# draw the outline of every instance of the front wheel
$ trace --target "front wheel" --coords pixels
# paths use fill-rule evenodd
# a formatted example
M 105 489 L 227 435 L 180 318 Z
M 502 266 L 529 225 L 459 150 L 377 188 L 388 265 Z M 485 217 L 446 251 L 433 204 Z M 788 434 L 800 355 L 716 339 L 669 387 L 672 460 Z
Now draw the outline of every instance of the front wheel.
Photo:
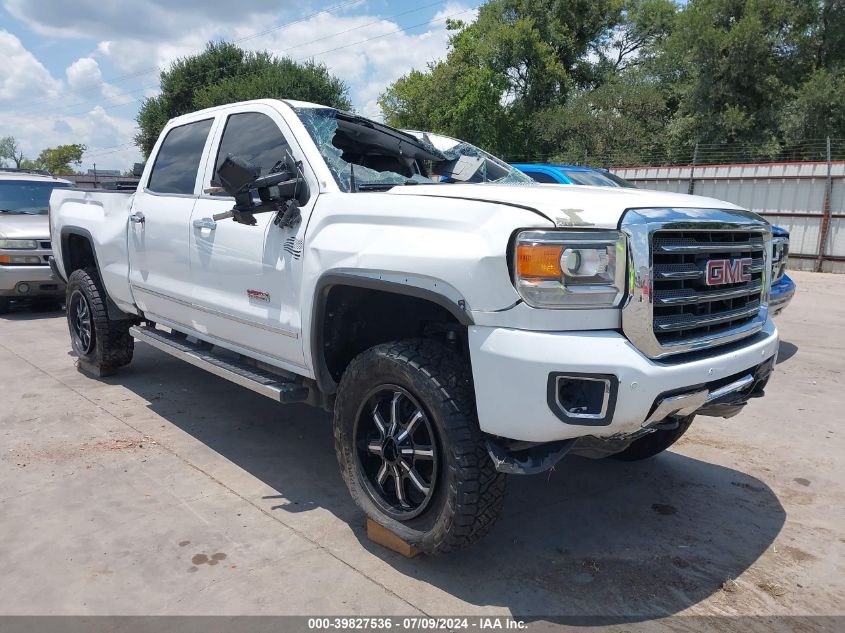
M 335 447 L 342 474 L 354 500 L 368 516 L 420 550 L 430 554 L 446 553 L 470 544 L 487 533 L 501 510 L 506 486 L 505 475 L 498 473 L 489 457 L 476 418 L 469 367 L 449 347 L 431 340 L 410 340 L 379 345 L 354 358 L 339 384 L 334 417 Z
M 134 341 L 129 333 L 130 321 L 109 319 L 106 304 L 106 296 L 96 271 L 78 269 L 71 274 L 68 281 L 66 295 L 67 318 L 73 350 L 81 360 L 96 368 L 103 374 L 112 373 L 120 367 L 129 363 L 133 357 Z

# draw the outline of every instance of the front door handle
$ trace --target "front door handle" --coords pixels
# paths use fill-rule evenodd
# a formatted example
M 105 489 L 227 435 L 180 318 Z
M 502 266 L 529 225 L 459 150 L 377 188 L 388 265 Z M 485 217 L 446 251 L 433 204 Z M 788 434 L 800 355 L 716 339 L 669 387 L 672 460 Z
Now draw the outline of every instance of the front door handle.
M 138 224 L 145 224 L 145 218 L 144 214 L 138 211 L 130 215 L 129 218 L 130 222 Z
M 207 229 L 212 231 L 216 229 L 217 223 L 211 218 L 194 219 L 193 222 L 193 227 L 197 229 Z

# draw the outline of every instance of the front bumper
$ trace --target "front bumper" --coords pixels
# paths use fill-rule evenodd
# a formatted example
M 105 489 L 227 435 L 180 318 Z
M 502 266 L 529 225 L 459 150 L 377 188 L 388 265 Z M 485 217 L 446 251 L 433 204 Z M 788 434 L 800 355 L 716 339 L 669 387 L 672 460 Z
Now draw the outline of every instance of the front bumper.
M 55 276 L 48 265 L 22 266 L 12 266 L 0 265 L 0 296 L 23 299 L 31 297 L 43 297 L 48 296 L 53 297 L 64 296 L 65 290 L 65 283 Z
M 783 311 L 791 301 L 796 291 L 796 284 L 788 275 L 784 274 L 779 280 L 772 284 L 768 305 L 770 314 L 774 316 Z
M 746 371 L 754 372 L 758 366 L 774 358 L 778 348 L 778 333 L 770 318 L 761 332 L 744 340 L 684 358 L 661 362 L 648 359 L 617 331 L 539 332 L 490 327 L 470 326 L 469 342 L 479 423 L 485 433 L 515 440 L 530 442 L 550 442 L 586 436 L 606 437 L 632 435 L 649 423 L 656 407 L 667 394 L 693 392 Z M 616 386 L 604 420 L 563 420 L 550 408 L 548 387 L 550 376 L 562 373 L 570 375 L 599 375 L 615 377 Z

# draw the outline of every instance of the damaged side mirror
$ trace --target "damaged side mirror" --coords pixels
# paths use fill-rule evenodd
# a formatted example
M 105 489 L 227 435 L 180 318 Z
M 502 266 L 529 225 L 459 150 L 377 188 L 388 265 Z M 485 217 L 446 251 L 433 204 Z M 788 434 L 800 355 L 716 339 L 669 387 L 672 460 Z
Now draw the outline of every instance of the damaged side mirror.
M 215 221 L 231 217 L 236 222 L 248 225 L 256 225 L 254 214 L 262 212 L 273 212 L 277 214 L 274 222 L 277 226 L 286 227 L 295 225 L 300 219 L 299 207 L 309 199 L 308 186 L 300 165 L 287 150 L 285 158 L 274 165 L 269 174 L 260 177 L 260 167 L 236 156 L 227 156 L 217 170 L 217 179 L 224 190 L 236 199 L 233 210 L 214 215 Z M 254 199 L 253 192 L 258 192 L 259 202 Z

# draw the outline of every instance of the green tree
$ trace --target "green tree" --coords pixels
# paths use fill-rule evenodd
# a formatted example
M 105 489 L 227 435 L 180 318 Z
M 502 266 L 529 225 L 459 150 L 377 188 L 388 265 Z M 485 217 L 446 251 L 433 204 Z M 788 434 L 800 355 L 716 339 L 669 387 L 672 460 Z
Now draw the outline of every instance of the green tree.
M 619 21 L 613 28 L 609 41 L 597 51 L 601 59 L 598 68 L 605 76 L 612 76 L 630 66 L 641 66 L 645 62 L 653 60 L 659 46 L 672 30 L 679 6 L 672 0 L 626 0 L 621 13 Z
M 784 140 L 793 143 L 809 139 L 821 139 L 825 137 L 840 139 L 845 138 L 845 65 L 837 70 L 820 69 L 813 73 L 798 88 L 791 91 L 792 97 L 784 107 L 781 113 L 780 123 Z M 821 159 L 823 156 L 813 156 L 812 159 Z
M 379 101 L 388 123 L 445 133 L 468 140 L 510 159 L 542 159 L 550 157 L 581 162 L 594 156 L 608 157 L 617 164 L 653 160 L 688 161 L 697 143 L 709 148 L 704 160 L 748 160 L 775 158 L 804 139 L 845 136 L 845 0 L 601 0 L 595 3 L 577 0 L 488 0 L 473 24 L 450 24 L 453 31 L 446 60 L 402 77 L 382 94 Z
M 797 4 L 793 28 L 789 30 L 788 45 L 794 59 L 790 65 L 793 77 L 780 118 L 780 125 L 784 140 L 793 143 L 807 139 L 820 139 L 827 136 L 839 139 L 845 138 L 845 0 L 822 0 L 817 2 L 805 2 Z M 815 160 L 820 156 L 810 156 Z
M 147 157 L 162 129 L 171 118 L 203 108 L 244 100 L 263 98 L 283 98 L 308 100 L 343 109 L 351 109 L 347 86 L 340 80 L 331 75 L 323 65 L 311 62 L 298 63 L 286 58 L 278 58 L 266 52 L 247 52 L 233 44 L 210 42 L 202 53 L 177 60 L 160 75 L 161 92 L 157 96 L 146 99 L 140 109 L 136 119 L 140 129 L 134 141 Z
M 665 97 L 654 79 L 637 70 L 630 70 L 613 76 L 595 89 L 578 91 L 563 105 L 545 109 L 535 118 L 535 132 L 545 146 L 556 148 L 550 152 L 550 156 L 530 157 L 534 160 L 550 160 L 557 162 L 598 165 L 647 163 L 664 152 L 662 132 L 671 119 L 671 112 Z
M 60 145 L 54 148 L 47 148 L 42 151 L 34 162 L 38 168 L 45 169 L 52 173 L 66 173 L 72 171 L 71 165 L 77 165 L 81 164 L 83 155 L 86 150 L 86 146 L 81 144 L 69 144 L 65 145 Z
M 655 67 L 666 87 L 677 101 L 675 117 L 667 132 L 669 141 L 678 144 L 711 143 L 767 143 L 776 138 L 778 130 L 777 120 L 791 71 L 784 36 L 791 29 L 792 3 L 781 0 L 754 0 L 747 2 L 732 0 L 700 0 L 690 3 L 677 17 L 675 28 L 667 38 Z
M 8 136 L 0 138 L 0 165 L 3 165 L 3 159 L 11 160 L 15 165 L 16 168 L 21 168 L 22 161 L 24 160 L 24 155 L 18 144 L 17 140 L 12 136 Z
M 597 79 L 596 64 L 590 59 L 600 47 L 607 44 L 622 14 L 623 0 L 491 0 L 480 8 L 477 20 L 470 25 L 451 23 L 450 49 L 445 61 L 408 74 L 389 87 L 378 100 L 388 123 L 402 127 L 416 127 L 457 136 L 505 156 L 524 153 L 527 147 L 535 148 L 540 141 L 534 133 L 533 118 L 544 109 L 562 105 L 572 90 L 593 86 Z

